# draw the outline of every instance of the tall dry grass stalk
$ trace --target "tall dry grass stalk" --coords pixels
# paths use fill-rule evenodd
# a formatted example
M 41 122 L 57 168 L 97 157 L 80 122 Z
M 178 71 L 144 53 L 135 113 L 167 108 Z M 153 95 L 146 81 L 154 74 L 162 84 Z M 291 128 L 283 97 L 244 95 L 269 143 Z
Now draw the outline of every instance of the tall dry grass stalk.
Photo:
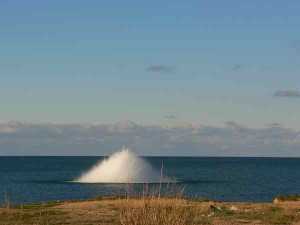
M 185 200 L 181 199 L 170 199 L 155 197 L 151 198 L 147 198 L 140 200 L 136 200 L 132 199 L 126 202 L 120 214 L 120 224 L 123 225 L 193 225 L 197 224 L 197 213 L 195 209 L 191 206 L 187 204 Z
M 9 196 L 7 192 L 5 192 L 4 195 L 4 206 L 6 209 L 10 209 L 11 205 Z
M 162 161 L 160 173 L 160 177 L 159 188 L 158 198 L 162 197 L 161 196 L 162 181 L 163 179 L 163 161 Z
M 123 225 L 196 225 L 197 217 L 197 212 L 192 206 L 188 205 L 186 201 L 182 198 L 184 189 L 184 187 L 181 187 L 176 184 L 173 185 L 168 182 L 165 194 L 163 189 L 164 167 L 163 161 L 162 161 L 160 173 L 160 180 L 157 188 L 150 188 L 148 184 L 144 184 L 142 192 L 141 198 L 131 198 L 131 194 L 133 193 L 133 184 L 127 183 L 126 188 L 126 198 L 127 200 L 123 202 L 123 206 L 120 215 L 120 224 Z M 171 198 L 165 198 L 167 197 L 173 197 Z
M 161 161 L 160 175 L 159 179 L 159 183 L 146 183 L 142 184 L 142 189 L 140 189 L 141 184 L 139 184 L 131 183 L 129 179 L 125 185 L 125 190 L 124 194 L 126 198 L 126 199 L 137 198 L 135 197 L 144 198 L 158 198 L 165 197 L 182 198 L 184 192 L 185 186 L 183 186 L 183 185 L 170 180 L 171 181 L 165 182 L 164 180 L 165 178 L 169 178 L 164 174 L 164 163 L 165 162 Z M 128 174 L 128 170 L 127 173 L 127 177 L 129 177 Z

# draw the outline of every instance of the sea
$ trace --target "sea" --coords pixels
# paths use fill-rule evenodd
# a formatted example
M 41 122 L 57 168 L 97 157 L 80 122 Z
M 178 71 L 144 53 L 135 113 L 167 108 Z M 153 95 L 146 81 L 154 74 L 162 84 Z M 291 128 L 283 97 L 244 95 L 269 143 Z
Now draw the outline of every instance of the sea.
M 145 157 L 144 160 L 151 164 L 155 169 L 160 170 L 169 177 L 176 178 L 176 188 L 172 187 L 172 190 L 178 189 L 186 198 L 195 198 L 215 200 L 219 201 L 244 202 L 269 202 L 279 195 L 300 194 L 300 158 L 250 158 L 228 157 Z M 103 160 L 103 157 L 75 157 L 0 157 L 0 204 L 4 204 L 8 201 L 12 204 L 19 204 L 36 203 L 52 201 L 75 200 L 83 200 L 106 196 L 125 195 L 134 190 L 144 190 L 145 185 L 141 184 L 136 184 L 128 188 L 128 184 L 99 184 L 77 183 L 73 181 L 100 161 Z M 163 184 L 165 192 L 170 188 L 169 184 Z M 161 184 L 151 184 L 156 186 Z

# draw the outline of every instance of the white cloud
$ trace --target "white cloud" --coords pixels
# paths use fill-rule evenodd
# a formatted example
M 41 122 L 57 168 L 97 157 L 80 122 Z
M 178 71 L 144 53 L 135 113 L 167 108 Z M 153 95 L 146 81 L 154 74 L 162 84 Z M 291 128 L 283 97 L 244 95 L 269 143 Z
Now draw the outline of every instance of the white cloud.
M 114 124 L 83 125 L 79 124 L 47 124 L 3 123 L 0 124 L 0 155 L 106 155 L 111 153 L 124 145 L 131 148 L 140 154 L 147 155 L 186 155 L 211 156 L 300 156 L 300 132 L 292 129 L 283 128 L 278 124 L 257 129 L 245 127 L 233 122 L 226 122 L 226 127 L 202 126 L 186 126 L 169 128 L 157 126 L 142 126 L 131 121 L 127 121 Z

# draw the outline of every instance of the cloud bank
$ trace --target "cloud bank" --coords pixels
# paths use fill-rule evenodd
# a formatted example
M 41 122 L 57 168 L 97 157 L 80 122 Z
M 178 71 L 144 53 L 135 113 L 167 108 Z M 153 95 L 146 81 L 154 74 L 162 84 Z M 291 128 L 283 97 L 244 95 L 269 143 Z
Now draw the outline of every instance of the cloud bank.
M 177 127 L 144 126 L 129 121 L 123 123 L 90 125 L 74 124 L 35 124 L 12 122 L 0 124 L 0 155 L 108 155 L 123 146 L 130 147 L 139 154 L 143 155 L 198 156 L 281 156 L 285 157 L 300 156 L 300 132 L 295 130 L 284 128 L 278 125 L 255 129 L 242 126 L 234 122 L 227 122 L 224 127 L 204 126 L 192 126 L 192 125 Z

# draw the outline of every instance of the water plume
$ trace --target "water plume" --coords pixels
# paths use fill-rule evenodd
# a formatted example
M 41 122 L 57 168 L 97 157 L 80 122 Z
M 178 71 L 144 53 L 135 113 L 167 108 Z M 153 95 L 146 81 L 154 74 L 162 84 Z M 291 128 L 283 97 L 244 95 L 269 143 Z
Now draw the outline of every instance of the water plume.
M 168 183 L 172 181 L 169 178 L 163 177 L 161 172 L 159 172 L 153 168 L 150 164 L 143 159 L 139 157 L 127 148 L 124 148 L 120 151 L 115 153 L 108 158 L 103 160 L 87 172 L 82 175 L 82 176 L 75 180 L 75 182 L 86 183 Z

